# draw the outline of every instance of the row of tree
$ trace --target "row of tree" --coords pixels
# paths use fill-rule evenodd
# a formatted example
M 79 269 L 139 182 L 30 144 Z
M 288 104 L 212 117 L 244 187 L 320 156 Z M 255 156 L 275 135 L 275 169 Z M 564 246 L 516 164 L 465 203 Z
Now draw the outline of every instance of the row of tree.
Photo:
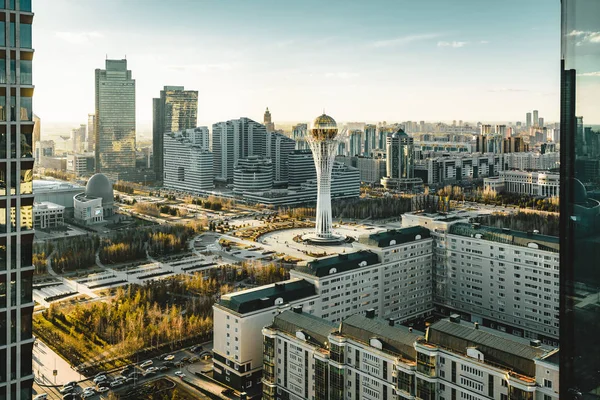
M 506 228 L 514 230 L 529 232 L 536 230 L 540 232 L 540 234 L 554 236 L 558 236 L 560 231 L 559 228 L 559 216 L 551 214 L 543 215 L 533 212 L 520 212 L 507 215 L 499 213 L 476 217 L 474 222 L 478 222 L 484 225 L 492 226 L 500 228 Z

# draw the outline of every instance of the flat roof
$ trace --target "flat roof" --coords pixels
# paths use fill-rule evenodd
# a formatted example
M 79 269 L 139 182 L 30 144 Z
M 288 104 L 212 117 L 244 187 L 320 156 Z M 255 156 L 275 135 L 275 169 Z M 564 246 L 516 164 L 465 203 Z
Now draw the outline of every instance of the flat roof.
M 361 237 L 359 241 L 367 245 L 382 247 L 387 247 L 412 242 L 423 239 L 430 238 L 431 236 L 429 229 L 419 226 L 415 226 L 399 229 L 394 229 L 382 232 L 371 234 L 365 237 Z
M 417 339 L 424 336 L 423 332 L 413 330 L 412 333 L 408 327 L 397 324 L 391 326 L 389 321 L 379 318 L 369 318 L 360 314 L 355 314 L 342 321 L 340 331 L 341 335 L 345 336 L 370 345 L 371 339 L 378 339 L 382 344 L 382 350 L 396 354 L 400 354 L 407 358 L 414 360 L 416 359 L 416 351 L 413 345 Z
M 467 348 L 475 348 L 483 353 L 486 361 L 490 361 L 529 376 L 535 376 L 535 365 L 533 360 L 543 358 L 555 349 L 547 345 L 532 346 L 530 340 L 481 326 L 476 327 L 474 323 L 463 321 L 454 322 L 448 319 L 443 319 L 432 324 L 428 329 L 427 342 L 438 345 L 465 355 Z
M 301 331 L 305 336 L 307 341 L 320 347 L 325 347 L 328 340 L 328 335 L 337 330 L 339 326 L 327 320 L 307 313 L 297 312 L 288 310 L 275 316 L 273 323 L 271 328 L 285 332 L 291 335 L 296 335 L 296 332 Z
M 318 259 L 313 261 L 307 262 L 306 266 L 299 266 L 294 268 L 300 272 L 304 272 L 318 277 L 322 277 L 352 270 L 379 263 L 379 257 L 373 252 L 366 250 L 362 250 L 352 253 L 345 253 L 330 257 Z
M 263 286 L 256 288 L 227 294 L 222 296 L 218 304 L 223 307 L 235 312 L 242 314 L 269 308 L 277 304 L 284 304 L 293 301 L 313 296 L 316 293 L 314 285 L 303 279 L 296 278 L 285 281 Z
M 516 245 L 524 247 L 529 247 L 530 243 L 534 243 L 538 245 L 538 249 L 553 252 L 559 252 L 559 238 L 552 236 L 542 235 L 535 233 L 512 230 L 505 228 L 499 228 L 467 223 L 457 223 L 450 226 L 448 233 L 460 236 L 472 238 L 480 238 L 486 240 L 502 243 Z

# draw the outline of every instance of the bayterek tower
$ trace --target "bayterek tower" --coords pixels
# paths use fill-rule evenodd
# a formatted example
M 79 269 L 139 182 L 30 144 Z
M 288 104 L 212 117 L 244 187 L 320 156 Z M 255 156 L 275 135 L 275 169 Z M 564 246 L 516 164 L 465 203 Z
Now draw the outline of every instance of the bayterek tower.
M 336 121 L 331 117 L 325 114 L 323 114 L 314 120 L 311 131 L 307 136 L 307 140 L 313 154 L 317 177 L 317 193 L 316 226 L 315 233 L 306 238 L 309 242 L 324 244 L 336 244 L 341 242 L 343 238 L 334 234 L 332 228 L 331 187 L 331 176 L 337 148 L 337 142 L 336 138 L 338 131 Z

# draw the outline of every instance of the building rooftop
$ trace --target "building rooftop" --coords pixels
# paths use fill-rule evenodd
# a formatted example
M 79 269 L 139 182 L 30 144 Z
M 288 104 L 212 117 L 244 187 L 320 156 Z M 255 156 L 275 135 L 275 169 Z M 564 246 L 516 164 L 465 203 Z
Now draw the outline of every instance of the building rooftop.
M 457 223 L 449 227 L 449 234 L 473 238 L 480 238 L 486 240 L 536 249 L 553 252 L 559 252 L 559 238 L 553 236 L 541 235 L 536 233 L 511 230 L 506 228 L 499 228 L 467 223 Z
M 50 202 L 43 201 L 41 202 L 34 202 L 34 210 L 41 210 L 45 209 L 50 210 L 64 210 L 65 208 L 64 206 Z
M 33 180 L 33 189 L 34 193 L 39 192 L 66 191 L 71 191 L 75 190 L 79 191 L 83 191 L 85 187 L 66 182 L 53 180 Z
M 276 305 L 283 304 L 315 295 L 316 291 L 312 284 L 302 279 L 290 279 L 290 280 L 267 285 L 252 289 L 227 294 L 222 296 L 218 304 L 223 307 L 235 312 L 242 314 L 268 308 Z
M 308 262 L 305 267 L 300 266 L 296 268 L 298 271 L 310 274 L 318 277 L 322 277 L 352 270 L 379 263 L 378 255 L 370 251 L 362 250 L 357 252 L 346 254 L 339 254 L 335 256 L 319 259 Z
M 338 329 L 338 325 L 324 319 L 305 313 L 287 310 L 275 317 L 271 327 L 295 336 L 299 330 L 306 336 L 306 341 L 321 347 L 327 347 L 328 335 Z
M 388 247 L 402 244 L 431 237 L 429 229 L 419 226 L 415 226 L 399 229 L 394 229 L 382 232 L 376 233 L 361 237 L 359 241 L 364 244 L 372 246 L 383 247 Z
M 412 360 L 416 359 L 416 352 L 414 344 L 417 339 L 424 336 L 423 332 L 415 331 L 410 332 L 410 328 L 400 325 L 391 326 L 389 321 L 378 318 L 369 318 L 359 314 L 355 314 L 342 321 L 340 331 L 342 335 L 370 345 L 372 339 L 378 339 L 382 344 L 382 350 L 401 355 Z
M 467 348 L 475 348 L 484 354 L 485 361 L 501 365 L 516 372 L 530 376 L 535 376 L 535 364 L 533 360 L 544 357 L 555 349 L 538 342 L 535 346 L 532 341 L 492 329 L 476 325 L 472 323 L 459 320 L 455 322 L 448 319 L 443 319 L 431 325 L 428 329 L 426 339 L 428 343 L 434 344 L 465 355 Z

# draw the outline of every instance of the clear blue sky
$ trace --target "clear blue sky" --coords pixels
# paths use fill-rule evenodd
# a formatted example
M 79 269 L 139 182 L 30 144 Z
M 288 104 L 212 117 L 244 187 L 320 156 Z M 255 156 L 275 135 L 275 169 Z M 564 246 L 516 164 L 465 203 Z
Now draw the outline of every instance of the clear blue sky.
M 251 0 L 212 1 L 192 0 L 34 0 L 34 57 L 35 111 L 46 122 L 85 122 L 88 112 L 93 112 L 94 68 L 104 68 L 104 58 L 127 58 L 137 84 L 137 110 L 138 126 L 151 123 L 151 101 L 164 85 L 180 85 L 199 91 L 199 121 L 203 124 L 243 116 L 259 119 L 268 105 L 275 121 L 310 120 L 324 109 L 339 121 L 420 120 L 523 121 L 528 110 L 537 109 L 546 120 L 557 120 L 559 107 L 560 7 L 559 0 L 368 0 L 305 0 L 301 1 Z

